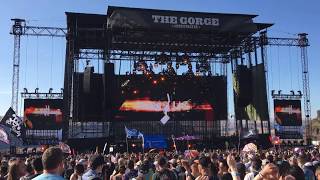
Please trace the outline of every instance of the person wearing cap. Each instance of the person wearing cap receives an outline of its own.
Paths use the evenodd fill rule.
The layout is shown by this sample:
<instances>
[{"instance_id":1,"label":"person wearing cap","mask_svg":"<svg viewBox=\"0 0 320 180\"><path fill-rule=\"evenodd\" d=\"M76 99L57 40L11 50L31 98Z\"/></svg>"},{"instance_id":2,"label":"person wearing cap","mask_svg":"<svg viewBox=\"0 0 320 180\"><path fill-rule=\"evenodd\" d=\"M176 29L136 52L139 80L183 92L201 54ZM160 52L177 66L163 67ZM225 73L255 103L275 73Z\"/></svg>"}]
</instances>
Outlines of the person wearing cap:
<instances>
[{"instance_id":1,"label":"person wearing cap","mask_svg":"<svg viewBox=\"0 0 320 180\"><path fill-rule=\"evenodd\" d=\"M46 149L42 156L42 161L43 169L44 169L42 174L34 178L34 180L44 180L42 179L51 180L64 180L64 178L60 175L62 174L64 170L64 166L63 159L64 158L63 153L61 149L57 147L49 147L51 148Z\"/></svg>"},{"instance_id":2,"label":"person wearing cap","mask_svg":"<svg viewBox=\"0 0 320 180\"><path fill-rule=\"evenodd\" d=\"M90 157L89 169L84 175L83 173L82 179L85 180L102 179L100 176L102 171L103 165L105 164L104 157L101 155L94 155Z\"/></svg>"}]
</instances>

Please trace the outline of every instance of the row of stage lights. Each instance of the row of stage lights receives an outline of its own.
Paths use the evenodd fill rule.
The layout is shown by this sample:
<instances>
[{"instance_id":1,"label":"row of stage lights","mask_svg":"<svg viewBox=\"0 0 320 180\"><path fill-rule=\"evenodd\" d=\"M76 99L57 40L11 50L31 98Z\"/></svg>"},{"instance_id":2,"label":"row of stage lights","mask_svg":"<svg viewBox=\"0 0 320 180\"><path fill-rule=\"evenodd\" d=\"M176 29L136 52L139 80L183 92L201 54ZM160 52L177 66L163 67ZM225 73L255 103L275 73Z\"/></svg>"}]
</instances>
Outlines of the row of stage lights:
<instances>
[{"instance_id":1,"label":"row of stage lights","mask_svg":"<svg viewBox=\"0 0 320 180\"><path fill-rule=\"evenodd\" d=\"M139 60L134 62L134 67L133 72L136 73L137 71L148 72L153 73L153 67L157 67L159 65L167 65L167 69L163 72L161 73L164 73L168 75L177 75L172 65L172 62L169 56L163 53L157 57L156 56L154 66L151 62L148 67L148 64L142 58ZM208 73L209 76L212 75L211 70L210 72L211 67L209 62L207 58L201 58L198 63L197 61L196 64L196 73L193 72L192 68L192 64L190 58L187 54L185 54L181 56L177 56L176 61L176 69L179 69L180 66L188 65L188 69L186 73L183 74L188 75L199 75L203 74Z\"/></svg>"},{"instance_id":2,"label":"row of stage lights","mask_svg":"<svg viewBox=\"0 0 320 180\"><path fill-rule=\"evenodd\" d=\"M27 88L23 88L23 93L26 94L39 94L39 88L35 88L34 92L29 92ZM48 93L45 94L55 94L53 92L53 88L49 88L49 89ZM63 94L63 90L65 89L61 88L60 91L61 94Z\"/></svg>"},{"instance_id":3,"label":"row of stage lights","mask_svg":"<svg viewBox=\"0 0 320 180\"><path fill-rule=\"evenodd\" d=\"M280 93L282 92L282 90L278 90L277 94L276 91L277 90L272 90L271 92L272 96L279 96L283 95L288 96L300 96L301 97L302 96L302 92L300 91L294 92L296 91L291 90L290 93L291 94L284 94Z\"/></svg>"}]
</instances>

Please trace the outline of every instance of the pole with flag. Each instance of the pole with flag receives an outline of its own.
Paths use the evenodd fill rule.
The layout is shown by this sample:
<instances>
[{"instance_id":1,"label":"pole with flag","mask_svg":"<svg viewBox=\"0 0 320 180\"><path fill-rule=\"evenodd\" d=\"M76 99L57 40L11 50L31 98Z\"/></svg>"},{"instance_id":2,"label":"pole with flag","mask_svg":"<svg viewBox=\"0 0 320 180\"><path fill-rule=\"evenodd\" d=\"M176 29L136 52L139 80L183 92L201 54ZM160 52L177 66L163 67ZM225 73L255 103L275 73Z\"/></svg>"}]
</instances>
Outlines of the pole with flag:
<instances>
[{"instance_id":1,"label":"pole with flag","mask_svg":"<svg viewBox=\"0 0 320 180\"><path fill-rule=\"evenodd\" d=\"M139 131L138 138L141 138L142 140L142 148L144 154L144 135L140 132Z\"/></svg>"},{"instance_id":2,"label":"pole with flag","mask_svg":"<svg viewBox=\"0 0 320 180\"><path fill-rule=\"evenodd\" d=\"M128 140L128 136L126 136L126 145L127 153L129 153Z\"/></svg>"},{"instance_id":3,"label":"pole with flag","mask_svg":"<svg viewBox=\"0 0 320 180\"><path fill-rule=\"evenodd\" d=\"M173 141L174 145L175 151L177 154L177 149L174 135L171 136L171 137Z\"/></svg>"},{"instance_id":4,"label":"pole with flag","mask_svg":"<svg viewBox=\"0 0 320 180\"><path fill-rule=\"evenodd\" d=\"M143 148L144 150L144 137L143 133L142 133L139 131L135 129L130 129L125 126L126 139L127 149L127 153L129 153L129 151L128 138L136 137L137 138L142 138Z\"/></svg>"}]
</instances>

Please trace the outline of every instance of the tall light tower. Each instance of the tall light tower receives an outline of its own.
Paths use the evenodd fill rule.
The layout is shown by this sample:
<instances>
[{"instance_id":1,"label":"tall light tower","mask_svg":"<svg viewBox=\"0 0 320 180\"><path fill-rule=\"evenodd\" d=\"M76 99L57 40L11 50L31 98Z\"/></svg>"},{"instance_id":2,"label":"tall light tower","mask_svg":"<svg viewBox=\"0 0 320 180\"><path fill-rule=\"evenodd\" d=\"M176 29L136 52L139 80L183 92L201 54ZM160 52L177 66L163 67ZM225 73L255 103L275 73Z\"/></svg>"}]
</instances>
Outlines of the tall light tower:
<instances>
[{"instance_id":1,"label":"tall light tower","mask_svg":"<svg viewBox=\"0 0 320 180\"><path fill-rule=\"evenodd\" d=\"M10 34L14 35L14 45L13 62L13 66L12 85L12 95L11 106L16 113L18 113L18 103L19 83L19 76L20 56L20 43L21 35L23 35L24 31L23 27L25 26L25 20L23 19L11 19L14 23L11 30Z\"/></svg>"}]
</instances>

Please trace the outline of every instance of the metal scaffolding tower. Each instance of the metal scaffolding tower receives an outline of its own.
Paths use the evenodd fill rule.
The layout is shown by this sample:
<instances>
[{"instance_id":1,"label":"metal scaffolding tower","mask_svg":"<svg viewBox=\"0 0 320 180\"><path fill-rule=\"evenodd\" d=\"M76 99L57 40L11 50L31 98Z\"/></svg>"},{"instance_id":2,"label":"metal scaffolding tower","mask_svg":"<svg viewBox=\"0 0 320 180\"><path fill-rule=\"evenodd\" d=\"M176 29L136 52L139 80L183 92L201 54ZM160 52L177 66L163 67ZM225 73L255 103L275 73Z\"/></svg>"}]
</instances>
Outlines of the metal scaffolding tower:
<instances>
[{"instance_id":1,"label":"metal scaffolding tower","mask_svg":"<svg viewBox=\"0 0 320 180\"><path fill-rule=\"evenodd\" d=\"M27 35L28 36L38 36L59 37L65 37L68 31L64 28L48 27L42 27L28 26L26 25L26 21L23 19L14 18L16 19L10 19L13 21L13 25L10 34L14 35L14 43L13 64L12 85L12 95L11 106L17 113L18 111L18 106L19 84L19 78L20 58L20 50L21 36Z\"/></svg>"},{"instance_id":2,"label":"metal scaffolding tower","mask_svg":"<svg viewBox=\"0 0 320 180\"><path fill-rule=\"evenodd\" d=\"M308 60L307 52L307 48L309 45L306 33L302 33L298 35L299 37L299 46L301 50L301 55L302 75L303 84L304 104L305 122L306 128L307 126L306 136L309 141L312 139L310 139L311 135L311 124L310 126L311 118L311 109L310 96L309 79Z\"/></svg>"},{"instance_id":3,"label":"metal scaffolding tower","mask_svg":"<svg viewBox=\"0 0 320 180\"><path fill-rule=\"evenodd\" d=\"M18 100L19 80L19 76L20 56L20 42L21 36L23 33L23 27L25 23L25 20L21 19L12 19L10 20L14 21L14 25L12 27L12 32L11 30L10 34L14 35L14 46L13 61L13 65L12 84L12 95L11 106L13 109L13 110L17 112L18 110Z\"/></svg>"},{"instance_id":4,"label":"metal scaffolding tower","mask_svg":"<svg viewBox=\"0 0 320 180\"><path fill-rule=\"evenodd\" d=\"M304 117L306 137L307 143L310 143L311 133L311 124L310 126L311 118L311 108L310 95L309 74L308 61L309 63L307 51L307 47L310 46L307 36L308 34L304 33L300 33L297 38L270 38L266 36L266 34L263 35L261 39L257 38L254 38L254 41L258 42L259 40L266 41L262 43L265 44L263 45L275 46L292 46L299 47L301 51L301 56L300 56L302 71L303 92L304 106L304 111L305 119ZM267 60L265 56L265 63L267 63ZM264 50L266 53L266 49ZM266 48L265 46L263 47Z\"/></svg>"}]
</instances>

